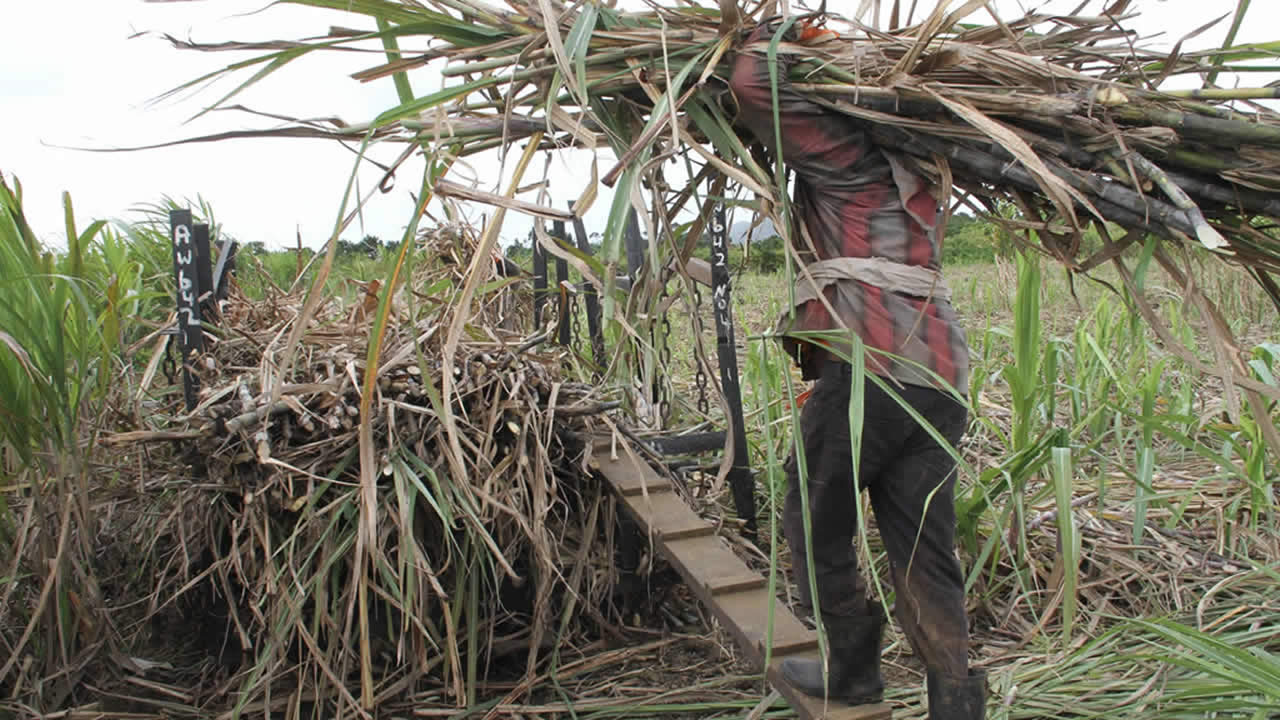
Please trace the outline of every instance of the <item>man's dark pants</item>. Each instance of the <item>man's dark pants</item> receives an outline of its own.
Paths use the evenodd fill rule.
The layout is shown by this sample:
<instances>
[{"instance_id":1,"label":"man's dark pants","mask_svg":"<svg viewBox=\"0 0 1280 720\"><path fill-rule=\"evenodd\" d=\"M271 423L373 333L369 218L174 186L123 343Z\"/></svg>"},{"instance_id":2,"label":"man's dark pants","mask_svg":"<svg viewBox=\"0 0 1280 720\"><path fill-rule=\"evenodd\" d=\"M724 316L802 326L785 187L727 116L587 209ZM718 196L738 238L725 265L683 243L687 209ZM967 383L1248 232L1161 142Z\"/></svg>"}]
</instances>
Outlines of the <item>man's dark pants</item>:
<instances>
[{"instance_id":1,"label":"man's dark pants","mask_svg":"<svg viewBox=\"0 0 1280 720\"><path fill-rule=\"evenodd\" d=\"M863 432L858 477L861 488L868 491L895 584L897 619L915 651L930 668L958 677L966 676L968 635L961 568L953 552L955 460L890 396L869 379L865 383ZM867 615L867 601L852 542L858 509L852 469L849 418L850 375L847 363L827 363L801 412L801 432L806 462L814 565L820 608L826 620ZM961 440L967 421L967 410L951 396L935 389L889 382L891 387L954 446ZM792 553L793 573L804 603L810 607L798 466L794 454L787 465L789 487L784 513L784 528Z\"/></svg>"}]
</instances>

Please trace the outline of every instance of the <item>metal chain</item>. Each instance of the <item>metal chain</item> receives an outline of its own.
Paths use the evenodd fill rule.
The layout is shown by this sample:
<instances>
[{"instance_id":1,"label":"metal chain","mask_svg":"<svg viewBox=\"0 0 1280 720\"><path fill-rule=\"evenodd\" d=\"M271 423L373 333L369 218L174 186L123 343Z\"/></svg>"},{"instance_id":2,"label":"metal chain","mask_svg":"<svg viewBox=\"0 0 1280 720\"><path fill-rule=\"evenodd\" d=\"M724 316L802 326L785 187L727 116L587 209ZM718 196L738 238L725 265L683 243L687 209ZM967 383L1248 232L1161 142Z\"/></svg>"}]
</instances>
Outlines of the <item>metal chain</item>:
<instances>
[{"instance_id":1,"label":"metal chain","mask_svg":"<svg viewBox=\"0 0 1280 720\"><path fill-rule=\"evenodd\" d=\"M709 413L709 402L707 392L708 377L695 352L694 361L696 370L695 375L695 381L697 389L697 410L705 416ZM694 308L693 314L695 318L694 329L696 333L700 333L702 326L701 319L702 297L700 292L695 283L693 290ZM700 335L696 341L701 342Z\"/></svg>"},{"instance_id":2,"label":"metal chain","mask_svg":"<svg viewBox=\"0 0 1280 720\"><path fill-rule=\"evenodd\" d=\"M581 343L582 334L581 329L581 314L579 310L576 296L570 296L569 305L571 333L571 342L575 348Z\"/></svg>"},{"instance_id":3,"label":"metal chain","mask_svg":"<svg viewBox=\"0 0 1280 720\"><path fill-rule=\"evenodd\" d=\"M671 327L668 310L664 308L660 322L660 332L656 342L662 376L658 383L658 398L659 412L664 428L670 420L672 387L671 382L671 350L670 345ZM668 295L667 286L668 272L664 269L661 278L661 288L658 300L658 307L664 306Z\"/></svg>"}]
</instances>

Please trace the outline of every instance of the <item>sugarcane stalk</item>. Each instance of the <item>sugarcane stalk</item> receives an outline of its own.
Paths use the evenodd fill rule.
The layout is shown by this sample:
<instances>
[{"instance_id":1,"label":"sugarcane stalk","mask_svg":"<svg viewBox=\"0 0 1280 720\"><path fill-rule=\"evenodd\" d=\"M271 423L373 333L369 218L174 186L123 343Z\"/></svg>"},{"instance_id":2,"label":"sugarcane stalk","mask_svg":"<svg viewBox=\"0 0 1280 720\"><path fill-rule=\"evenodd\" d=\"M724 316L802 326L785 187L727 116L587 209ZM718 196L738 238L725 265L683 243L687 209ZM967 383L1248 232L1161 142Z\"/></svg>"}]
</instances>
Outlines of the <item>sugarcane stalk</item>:
<instances>
[{"instance_id":1,"label":"sugarcane stalk","mask_svg":"<svg viewBox=\"0 0 1280 720\"><path fill-rule=\"evenodd\" d=\"M510 144L513 137L509 135L505 138L499 136L484 140L474 141L466 145L456 153L460 157L471 156L489 150L500 148ZM544 139L539 142L537 149L551 151L579 145L573 138L566 134L553 139Z\"/></svg>"},{"instance_id":2,"label":"sugarcane stalk","mask_svg":"<svg viewBox=\"0 0 1280 720\"><path fill-rule=\"evenodd\" d=\"M821 97L836 97L855 106L883 113L916 117L932 116L946 111L937 101L927 98L905 98L897 91L874 86L825 83L794 83L793 87L802 92L809 92ZM796 78L793 72L792 79Z\"/></svg>"},{"instance_id":3,"label":"sugarcane stalk","mask_svg":"<svg viewBox=\"0 0 1280 720\"><path fill-rule=\"evenodd\" d=\"M1120 205L1105 199L1092 198L1094 205L1107 220L1128 230L1140 230L1145 233L1166 237L1172 237L1172 232L1168 227L1152 221L1152 219L1127 205Z\"/></svg>"},{"instance_id":4,"label":"sugarcane stalk","mask_svg":"<svg viewBox=\"0 0 1280 720\"><path fill-rule=\"evenodd\" d=\"M871 131L879 145L893 147L930 161L934 152L945 157L953 164L963 168L966 174L997 185L1011 185L1034 192L1040 192L1039 185L1032 174L1013 161L1006 161L992 154L956 143L946 143L930 137L877 125ZM1068 172L1055 164L1050 169L1078 189L1090 195L1095 207L1108 219L1127 228L1136 228L1166 236L1171 234L1170 229L1189 235L1195 233L1186 217L1166 204L1151 200L1146 201L1154 210L1145 216L1128 208L1143 206L1139 195L1116 184L1102 186L1082 181L1076 174Z\"/></svg>"},{"instance_id":5,"label":"sugarcane stalk","mask_svg":"<svg viewBox=\"0 0 1280 720\"><path fill-rule=\"evenodd\" d=\"M465 157L489 150L495 149L504 146L509 141L499 137L487 140L479 141L464 146L457 154L460 157Z\"/></svg>"},{"instance_id":6,"label":"sugarcane stalk","mask_svg":"<svg viewBox=\"0 0 1280 720\"><path fill-rule=\"evenodd\" d=\"M1189 217L1178 208L1141 194L1116 182L1107 182L1096 174L1071 168L1052 158L1043 158L1049 170L1077 190L1091 197L1104 201L1117 208L1142 208L1142 214L1151 218L1155 223L1188 235L1196 235L1196 230ZM921 134L912 134L913 141L962 163L988 167L992 162L1000 165L999 174L1017 181L1020 186L1035 191L1041 190L1033 177L1004 147L992 142L984 149L979 149L953 141L947 141ZM1137 214L1131 211L1125 215Z\"/></svg>"},{"instance_id":7,"label":"sugarcane stalk","mask_svg":"<svg viewBox=\"0 0 1280 720\"><path fill-rule=\"evenodd\" d=\"M1174 98L1180 110L1210 117L1231 120L1237 120L1248 114L1209 102L1196 102L1194 97L1181 97L1177 96L1178 91L1154 91L1137 88L1126 88L1124 92L1131 97L1149 101L1160 104L1167 104Z\"/></svg>"},{"instance_id":8,"label":"sugarcane stalk","mask_svg":"<svg viewBox=\"0 0 1280 720\"><path fill-rule=\"evenodd\" d=\"M449 139L463 139L477 137L490 137L507 133L512 137L523 137L547 126L545 120L536 120L523 116L510 117L462 118L445 118L435 122L428 122L417 119L406 119L401 121L401 126L409 130Z\"/></svg>"},{"instance_id":9,"label":"sugarcane stalk","mask_svg":"<svg viewBox=\"0 0 1280 720\"><path fill-rule=\"evenodd\" d=\"M653 35L650 31L634 32L602 30L597 29L592 34L592 40L610 40L622 44L632 45L643 42L651 42ZM693 42L697 39L692 30L681 30L668 28L663 35L669 47L672 43Z\"/></svg>"},{"instance_id":10,"label":"sugarcane stalk","mask_svg":"<svg viewBox=\"0 0 1280 720\"><path fill-rule=\"evenodd\" d=\"M1110 171L1113 177L1133 187L1138 188L1142 184L1140 179L1136 178L1113 156L1105 156L1102 160L1103 167ZM1146 187L1141 187L1142 190L1146 190Z\"/></svg>"},{"instance_id":11,"label":"sugarcane stalk","mask_svg":"<svg viewBox=\"0 0 1280 720\"><path fill-rule=\"evenodd\" d=\"M1051 170L1058 176L1079 190L1119 208L1133 209L1132 214L1136 215L1140 214L1150 218L1160 225L1186 235L1196 235L1196 229L1189 218L1179 209L1161 201L1141 194L1116 182L1107 182L1092 173L1083 173L1065 168L1057 163L1047 163Z\"/></svg>"},{"instance_id":12,"label":"sugarcane stalk","mask_svg":"<svg viewBox=\"0 0 1280 720\"><path fill-rule=\"evenodd\" d=\"M508 75L490 76L470 81L470 91L475 92L496 86L533 80L551 75L557 71L557 66L553 64L549 64L516 71ZM643 68L660 67L663 61L660 57L646 62L641 62L637 67ZM670 53L670 57L677 57L681 55L696 51L696 48L689 48L684 50ZM629 68L622 73L631 72Z\"/></svg>"},{"instance_id":13,"label":"sugarcane stalk","mask_svg":"<svg viewBox=\"0 0 1280 720\"><path fill-rule=\"evenodd\" d=\"M1147 124L1168 127L1211 144L1235 148L1240 144L1253 144L1280 148L1280 127L1245 121L1208 117L1175 110L1146 106L1139 106L1129 103L1109 108L1109 112L1118 119L1133 124Z\"/></svg>"},{"instance_id":14,"label":"sugarcane stalk","mask_svg":"<svg viewBox=\"0 0 1280 720\"><path fill-rule=\"evenodd\" d=\"M453 197L469 201L482 203L502 208L508 208L520 211L526 214L553 220L570 221L574 218L570 212L540 205L534 203L497 194L466 187L446 180L439 180L436 185L436 194L443 197Z\"/></svg>"},{"instance_id":15,"label":"sugarcane stalk","mask_svg":"<svg viewBox=\"0 0 1280 720\"><path fill-rule=\"evenodd\" d=\"M477 0L468 0L464 3L460 0L434 0L458 12L465 17L479 22L479 24L519 32L529 33L533 30L526 25L533 17L522 17L501 9L489 7Z\"/></svg>"},{"instance_id":16,"label":"sugarcane stalk","mask_svg":"<svg viewBox=\"0 0 1280 720\"><path fill-rule=\"evenodd\" d=\"M534 41L528 36L520 35L491 43L487 45L467 48L455 47L445 55L453 62L460 62L476 58L490 57L501 54L508 54L508 51L516 51L512 55L530 46Z\"/></svg>"},{"instance_id":17,"label":"sugarcane stalk","mask_svg":"<svg viewBox=\"0 0 1280 720\"><path fill-rule=\"evenodd\" d=\"M1184 147L1174 147L1165 149L1166 164L1189 170L1213 174L1217 174L1245 167L1244 161L1237 156L1222 154L1213 154L1191 150Z\"/></svg>"},{"instance_id":18,"label":"sugarcane stalk","mask_svg":"<svg viewBox=\"0 0 1280 720\"><path fill-rule=\"evenodd\" d=\"M1166 171L1167 176L1181 188L1193 196L1225 205L1238 207L1249 212L1260 213L1280 217L1280 198L1270 194L1238 187L1220 185L1176 172Z\"/></svg>"},{"instance_id":19,"label":"sugarcane stalk","mask_svg":"<svg viewBox=\"0 0 1280 720\"><path fill-rule=\"evenodd\" d=\"M833 96L848 100L861 107L910 116L924 116L946 111L937 101L923 97L905 97L896 90L862 84L796 82L792 86L802 92L810 92L822 96ZM1039 96L1016 93L1006 93L955 91L955 96L963 98L977 108L990 114L1002 114L1022 116L1031 115L1049 117L1059 117L1077 113L1080 109L1079 100L1054 96ZM792 71L791 76L793 80L803 75Z\"/></svg>"},{"instance_id":20,"label":"sugarcane stalk","mask_svg":"<svg viewBox=\"0 0 1280 720\"><path fill-rule=\"evenodd\" d=\"M1225 239L1215 230L1209 224L1196 204L1163 170L1138 152L1134 151L1122 157L1117 155L1117 160L1127 160L1141 173L1149 178L1161 189L1174 205L1186 213L1194 229L1197 239L1209 250L1219 250L1227 246Z\"/></svg>"},{"instance_id":21,"label":"sugarcane stalk","mask_svg":"<svg viewBox=\"0 0 1280 720\"><path fill-rule=\"evenodd\" d=\"M439 70L440 74L445 77L452 77L462 75L476 74L538 59L542 59L547 52L545 49L532 52L528 56L522 57L518 54L507 55L480 61L471 61L447 65Z\"/></svg>"},{"instance_id":22,"label":"sugarcane stalk","mask_svg":"<svg viewBox=\"0 0 1280 720\"><path fill-rule=\"evenodd\" d=\"M1262 87L1260 88L1231 88L1227 89L1219 88L1177 90L1165 91L1166 95L1182 98L1210 100L1241 100L1274 99L1280 98L1280 87Z\"/></svg>"},{"instance_id":23,"label":"sugarcane stalk","mask_svg":"<svg viewBox=\"0 0 1280 720\"><path fill-rule=\"evenodd\" d=\"M538 60L548 60L551 56L550 50L542 49L524 58L517 54L482 61L454 64L441 69L441 75L448 77L477 73L518 64L526 64ZM592 53L586 58L586 67L608 65L622 59L644 54L661 52L661 46L656 43L644 43L612 51Z\"/></svg>"}]
</instances>

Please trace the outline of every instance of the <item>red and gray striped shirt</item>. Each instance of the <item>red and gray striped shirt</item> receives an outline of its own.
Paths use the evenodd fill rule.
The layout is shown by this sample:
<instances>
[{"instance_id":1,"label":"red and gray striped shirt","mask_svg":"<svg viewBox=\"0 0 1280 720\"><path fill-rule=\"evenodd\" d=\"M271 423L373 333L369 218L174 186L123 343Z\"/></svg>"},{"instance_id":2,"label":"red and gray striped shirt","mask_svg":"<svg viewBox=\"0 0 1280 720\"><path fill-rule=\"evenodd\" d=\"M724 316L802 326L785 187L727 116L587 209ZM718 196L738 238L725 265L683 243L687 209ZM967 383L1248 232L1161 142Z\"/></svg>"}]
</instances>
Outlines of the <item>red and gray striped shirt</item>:
<instances>
[{"instance_id":1,"label":"red and gray striped shirt","mask_svg":"<svg viewBox=\"0 0 1280 720\"><path fill-rule=\"evenodd\" d=\"M794 207L810 238L794 232L792 244L806 263L842 257L879 259L940 270L941 213L930 182L908 169L890 150L873 145L864 126L854 119L803 97L786 79L787 56L778 53L778 97L783 162L796 173ZM962 393L966 393L969 355L965 334L950 303L943 299L912 296L888 291L858 280L841 278L822 289L837 319L819 299L800 303L780 323L780 333L852 329L866 345L867 370L911 385L937 386L931 372ZM738 124L746 127L777 157L765 29L760 27L734 61L730 85L739 106ZM829 353L791 334L784 343L811 375Z\"/></svg>"}]
</instances>

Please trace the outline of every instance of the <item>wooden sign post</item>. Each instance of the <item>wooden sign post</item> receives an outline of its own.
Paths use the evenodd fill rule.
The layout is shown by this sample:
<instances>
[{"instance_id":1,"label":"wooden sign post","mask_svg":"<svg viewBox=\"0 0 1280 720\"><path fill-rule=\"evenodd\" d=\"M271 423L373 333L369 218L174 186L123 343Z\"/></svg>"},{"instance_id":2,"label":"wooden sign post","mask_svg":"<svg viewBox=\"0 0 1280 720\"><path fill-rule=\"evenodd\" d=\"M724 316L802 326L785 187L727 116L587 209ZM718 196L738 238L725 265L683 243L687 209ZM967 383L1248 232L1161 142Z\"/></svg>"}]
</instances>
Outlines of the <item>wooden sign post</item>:
<instances>
[{"instance_id":1,"label":"wooden sign post","mask_svg":"<svg viewBox=\"0 0 1280 720\"><path fill-rule=\"evenodd\" d=\"M170 215L170 235L173 252L177 297L177 339L182 357L184 395L188 411L193 410L197 403L198 380L192 374L188 366L190 353L203 350L203 334L199 299L201 293L195 235L191 212L187 210L171 210ZM207 245L207 226L205 236Z\"/></svg>"}]
</instances>

